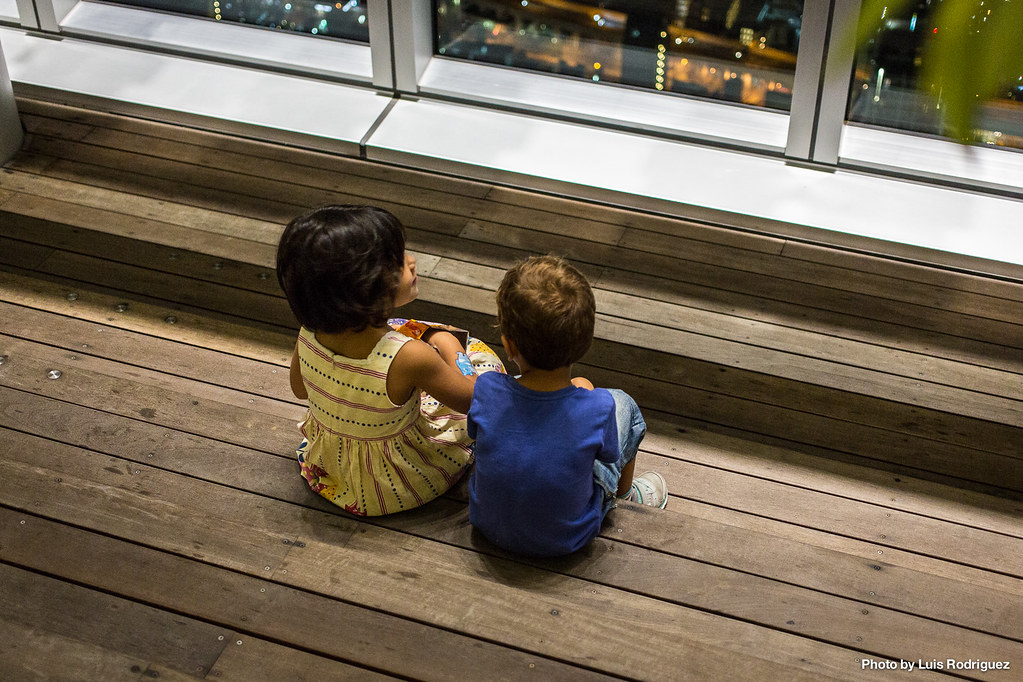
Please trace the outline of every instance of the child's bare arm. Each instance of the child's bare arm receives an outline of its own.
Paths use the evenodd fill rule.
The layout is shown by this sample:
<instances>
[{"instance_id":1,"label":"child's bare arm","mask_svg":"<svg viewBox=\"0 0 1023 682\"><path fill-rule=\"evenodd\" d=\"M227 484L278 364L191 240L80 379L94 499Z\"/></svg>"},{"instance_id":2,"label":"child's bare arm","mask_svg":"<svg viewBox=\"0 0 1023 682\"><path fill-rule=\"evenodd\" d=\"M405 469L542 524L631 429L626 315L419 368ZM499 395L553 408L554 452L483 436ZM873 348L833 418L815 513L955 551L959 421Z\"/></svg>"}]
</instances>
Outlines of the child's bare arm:
<instances>
[{"instance_id":1,"label":"child's bare arm","mask_svg":"<svg viewBox=\"0 0 1023 682\"><path fill-rule=\"evenodd\" d=\"M425 391L445 405L459 412L466 413L471 403L476 375L465 376L456 368L455 357L462 347L455 341L458 351L450 348L440 351L421 341L410 341L405 344L396 356L388 373L387 385L389 395L393 402L400 404L404 400L394 400L400 397L407 397L416 388ZM452 355L450 364L441 354Z\"/></svg>"},{"instance_id":2,"label":"child's bare arm","mask_svg":"<svg viewBox=\"0 0 1023 682\"><path fill-rule=\"evenodd\" d=\"M594 390L594 385L589 380L583 377L576 377L571 380L571 382L574 386L581 387L588 390Z\"/></svg>"},{"instance_id":3,"label":"child's bare arm","mask_svg":"<svg viewBox=\"0 0 1023 682\"><path fill-rule=\"evenodd\" d=\"M451 332L439 330L431 330L431 333L423 336L423 340L436 349L445 363L457 368L456 364L457 360L457 354L465 351L460 342Z\"/></svg>"},{"instance_id":4,"label":"child's bare arm","mask_svg":"<svg viewBox=\"0 0 1023 682\"><path fill-rule=\"evenodd\" d=\"M305 388L301 373L297 342L296 344L291 361L290 372L290 385L295 396L300 399L308 399L308 394Z\"/></svg>"}]
</instances>

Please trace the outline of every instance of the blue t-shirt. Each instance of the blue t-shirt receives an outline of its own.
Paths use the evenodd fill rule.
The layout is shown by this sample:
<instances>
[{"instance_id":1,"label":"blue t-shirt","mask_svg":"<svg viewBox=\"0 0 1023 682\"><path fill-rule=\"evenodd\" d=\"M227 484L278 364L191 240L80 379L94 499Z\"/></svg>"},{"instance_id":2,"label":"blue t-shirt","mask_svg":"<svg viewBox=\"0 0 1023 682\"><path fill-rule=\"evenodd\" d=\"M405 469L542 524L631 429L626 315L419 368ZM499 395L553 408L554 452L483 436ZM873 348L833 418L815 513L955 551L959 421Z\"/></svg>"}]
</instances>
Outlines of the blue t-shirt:
<instances>
[{"instance_id":1,"label":"blue t-shirt","mask_svg":"<svg viewBox=\"0 0 1023 682\"><path fill-rule=\"evenodd\" d=\"M492 372L478 376L468 417L468 434L475 439L475 465L469 485L469 521L495 544L510 551L533 556L556 556L571 553L588 543L599 532L603 516L603 491L595 482L593 470L594 461L617 462L619 450L614 398L604 389L588 390L574 386L552 392L539 392L524 387L511 376Z\"/></svg>"}]
</instances>

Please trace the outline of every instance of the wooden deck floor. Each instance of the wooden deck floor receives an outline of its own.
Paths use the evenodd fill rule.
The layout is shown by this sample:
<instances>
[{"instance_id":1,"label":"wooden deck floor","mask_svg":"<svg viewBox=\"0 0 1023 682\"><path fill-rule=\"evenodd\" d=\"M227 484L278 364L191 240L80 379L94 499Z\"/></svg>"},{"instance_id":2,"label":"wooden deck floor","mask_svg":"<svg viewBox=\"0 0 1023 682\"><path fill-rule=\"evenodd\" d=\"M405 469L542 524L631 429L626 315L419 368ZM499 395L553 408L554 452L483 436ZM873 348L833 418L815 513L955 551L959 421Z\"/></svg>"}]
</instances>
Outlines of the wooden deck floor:
<instances>
[{"instance_id":1,"label":"wooden deck floor","mask_svg":"<svg viewBox=\"0 0 1023 682\"><path fill-rule=\"evenodd\" d=\"M528 679L922 679L948 677L1015 681L1023 676L1023 285L432 175L22 99L29 144L0 174L0 600L0 679ZM594 281L600 313L597 342L579 372L637 395L651 426L639 464L665 473L672 495L665 512L626 504L611 513L600 538L576 557L532 563L501 554L471 531L462 490L410 513L369 521L349 519L308 490L292 457L303 407L291 397L286 378L295 327L269 267L282 224L305 208L329 200L383 204L406 222L420 263L423 295L411 314L456 322L493 342L493 291L503 269L527 252L567 253ZM1009 662L1010 671L946 668L949 661ZM888 661L923 663L935 670L876 670Z\"/></svg>"}]
</instances>

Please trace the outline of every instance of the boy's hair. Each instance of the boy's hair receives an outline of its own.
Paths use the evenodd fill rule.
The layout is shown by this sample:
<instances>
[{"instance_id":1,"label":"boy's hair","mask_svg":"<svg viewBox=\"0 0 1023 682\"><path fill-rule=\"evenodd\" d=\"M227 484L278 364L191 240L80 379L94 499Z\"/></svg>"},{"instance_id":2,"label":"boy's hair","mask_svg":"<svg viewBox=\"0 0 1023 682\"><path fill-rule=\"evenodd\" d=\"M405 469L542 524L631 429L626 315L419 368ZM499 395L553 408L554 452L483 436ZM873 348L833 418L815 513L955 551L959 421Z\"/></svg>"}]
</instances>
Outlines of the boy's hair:
<instances>
[{"instance_id":1,"label":"boy's hair","mask_svg":"<svg viewBox=\"0 0 1023 682\"><path fill-rule=\"evenodd\" d=\"M277 276L291 308L299 322L308 329L328 333L363 330L369 326L382 326L387 323L404 265L405 240L404 227L393 215L382 209L369 206L331 205L312 210L292 220L286 227L279 242L277 253Z\"/></svg>"},{"instance_id":2,"label":"boy's hair","mask_svg":"<svg viewBox=\"0 0 1023 682\"><path fill-rule=\"evenodd\" d=\"M592 291L585 277L575 268L560 258L552 256L536 256L528 259L509 270L505 275L497 293L498 314L501 332L516 345L523 358L531 365L539 369L550 370L571 365L585 354L592 342L595 316L595 303Z\"/></svg>"}]
</instances>

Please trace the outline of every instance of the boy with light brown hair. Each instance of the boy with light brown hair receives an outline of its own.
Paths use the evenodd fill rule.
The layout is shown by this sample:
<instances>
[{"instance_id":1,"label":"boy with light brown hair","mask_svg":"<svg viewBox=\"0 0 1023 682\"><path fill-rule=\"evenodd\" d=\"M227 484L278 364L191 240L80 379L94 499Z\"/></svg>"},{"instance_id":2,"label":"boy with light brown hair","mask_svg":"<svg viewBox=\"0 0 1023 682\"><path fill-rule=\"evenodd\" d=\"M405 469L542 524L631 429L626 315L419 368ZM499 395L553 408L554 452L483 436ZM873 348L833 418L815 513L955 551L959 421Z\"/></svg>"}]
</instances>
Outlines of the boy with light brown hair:
<instances>
[{"instance_id":1,"label":"boy with light brown hair","mask_svg":"<svg viewBox=\"0 0 1023 682\"><path fill-rule=\"evenodd\" d=\"M599 389L583 377L572 378L571 368L591 346L595 319L595 301L589 284L578 270L556 256L538 256L522 262L507 272L497 293L502 342L509 358L519 366L519 376L489 374L478 377L468 417L469 435L475 439L476 464L470 482L469 521L493 543L512 552L535 556L556 556L570 553L586 545L598 534L605 514L623 498L664 509L667 499L664 478L652 471L633 478L636 453L647 428L635 400L618 389Z\"/></svg>"}]
</instances>

